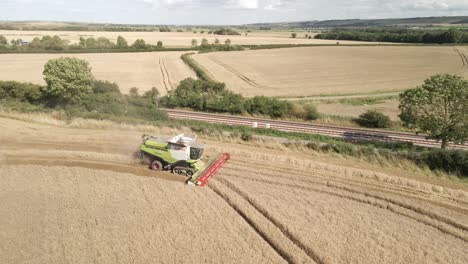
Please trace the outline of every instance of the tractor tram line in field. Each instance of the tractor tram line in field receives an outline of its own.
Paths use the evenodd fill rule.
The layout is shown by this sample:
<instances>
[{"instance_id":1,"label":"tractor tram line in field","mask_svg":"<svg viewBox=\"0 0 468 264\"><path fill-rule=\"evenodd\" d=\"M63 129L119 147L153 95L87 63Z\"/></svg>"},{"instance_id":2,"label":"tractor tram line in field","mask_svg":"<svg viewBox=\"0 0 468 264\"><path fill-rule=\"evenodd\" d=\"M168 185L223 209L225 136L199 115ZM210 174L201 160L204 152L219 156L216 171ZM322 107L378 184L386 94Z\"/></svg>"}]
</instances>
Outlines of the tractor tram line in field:
<instances>
[{"instance_id":1,"label":"tractor tram line in field","mask_svg":"<svg viewBox=\"0 0 468 264\"><path fill-rule=\"evenodd\" d=\"M261 208L261 205L255 205L253 201L246 192L241 190L241 187L237 187L234 183L238 179L254 183L266 184L272 186L272 188L281 187L290 188L307 192L313 192L338 197L338 198L369 205L378 209L386 210L397 215L405 217L425 225L436 229L445 234L459 239L468 243L468 226L462 223L455 221L451 218L436 212L431 211L410 201L415 200L414 197L408 198L404 202L387 195L383 195L380 191L373 191L365 190L365 186L355 186L349 187L342 184L349 185L349 182L333 183L327 179L314 175L314 173L300 174L293 172L288 172L288 177L280 176L281 172L277 171L257 173L244 169L228 164L221 172L215 181L221 181L237 192L248 201L259 211L265 213L267 218L281 228L285 228L279 221L274 219L269 213ZM292 233L287 236L297 244L301 245ZM317 255L311 259L318 260ZM381 191L387 188L382 186ZM319 175L325 171L317 172ZM248 175L256 175L256 177L252 177ZM308 180L304 178L315 178Z\"/></svg>"},{"instance_id":2,"label":"tractor tram line in field","mask_svg":"<svg viewBox=\"0 0 468 264\"><path fill-rule=\"evenodd\" d=\"M197 112L181 110L165 109L170 118L188 120L204 121L210 123L219 124L234 125L251 126L254 124L260 127L267 127L281 131L290 132L296 132L328 136L353 141L360 141L364 140L375 141L399 143L410 143L421 146L430 147L440 147L440 142L414 134L402 132L377 130L344 127L316 124L256 118L235 116L222 114L217 114ZM468 149L468 145L451 144L451 148Z\"/></svg>"}]
</instances>

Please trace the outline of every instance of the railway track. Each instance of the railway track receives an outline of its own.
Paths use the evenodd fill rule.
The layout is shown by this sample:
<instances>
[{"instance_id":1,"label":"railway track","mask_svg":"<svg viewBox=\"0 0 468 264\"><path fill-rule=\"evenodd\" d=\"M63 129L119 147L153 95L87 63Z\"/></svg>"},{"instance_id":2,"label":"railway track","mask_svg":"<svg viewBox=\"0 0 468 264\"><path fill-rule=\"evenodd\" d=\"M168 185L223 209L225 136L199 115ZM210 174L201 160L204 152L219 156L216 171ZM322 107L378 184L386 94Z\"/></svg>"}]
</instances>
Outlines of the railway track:
<instances>
[{"instance_id":1,"label":"railway track","mask_svg":"<svg viewBox=\"0 0 468 264\"><path fill-rule=\"evenodd\" d=\"M367 140L396 143L411 143L415 145L427 147L440 147L440 142L431 139L427 139L423 136L410 133L402 132L365 129L316 124L287 121L276 120L236 116L221 114L206 113L171 109L165 109L169 117L174 119L204 121L209 123L218 124L251 126L255 123L260 128L264 128L268 127L271 129L288 132L297 132L322 135L354 141L358 141ZM463 149L468 150L468 144L458 145L460 144L450 144L451 148Z\"/></svg>"}]
</instances>

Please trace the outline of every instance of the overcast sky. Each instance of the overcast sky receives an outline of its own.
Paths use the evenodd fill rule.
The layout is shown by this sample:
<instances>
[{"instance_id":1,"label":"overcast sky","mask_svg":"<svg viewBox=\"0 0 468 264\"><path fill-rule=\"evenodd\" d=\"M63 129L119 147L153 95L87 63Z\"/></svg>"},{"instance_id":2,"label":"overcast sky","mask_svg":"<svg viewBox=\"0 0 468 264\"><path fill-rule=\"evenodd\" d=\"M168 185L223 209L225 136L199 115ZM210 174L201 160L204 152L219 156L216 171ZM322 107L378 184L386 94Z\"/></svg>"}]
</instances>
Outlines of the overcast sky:
<instances>
[{"instance_id":1,"label":"overcast sky","mask_svg":"<svg viewBox=\"0 0 468 264\"><path fill-rule=\"evenodd\" d=\"M441 16L468 15L468 0L0 0L0 20L36 20L61 21L149 24L242 24L262 22L272 22L318 20L358 18L382 18L428 16Z\"/></svg>"}]
</instances>

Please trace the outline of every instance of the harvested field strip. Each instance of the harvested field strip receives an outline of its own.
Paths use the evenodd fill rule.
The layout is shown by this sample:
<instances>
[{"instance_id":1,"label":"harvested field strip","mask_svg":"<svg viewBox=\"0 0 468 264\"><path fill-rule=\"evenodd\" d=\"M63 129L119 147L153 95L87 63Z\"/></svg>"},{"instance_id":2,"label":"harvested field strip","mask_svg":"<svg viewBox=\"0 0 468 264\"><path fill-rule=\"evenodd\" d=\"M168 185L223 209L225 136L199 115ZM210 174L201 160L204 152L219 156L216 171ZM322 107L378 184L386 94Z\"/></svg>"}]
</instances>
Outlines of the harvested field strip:
<instances>
[{"instance_id":1,"label":"harvested field strip","mask_svg":"<svg viewBox=\"0 0 468 264\"><path fill-rule=\"evenodd\" d=\"M78 167L92 169L111 171L118 173L130 173L138 176L151 177L155 177L166 180L184 183L186 179L184 177L180 177L173 174L164 172L162 173L155 173L144 166L140 164L123 164L118 162L102 161L80 159L41 157L8 157L2 162L6 162L9 165L35 165L59 167Z\"/></svg>"},{"instance_id":2,"label":"harvested field strip","mask_svg":"<svg viewBox=\"0 0 468 264\"><path fill-rule=\"evenodd\" d=\"M430 226L446 234L467 242L468 242L468 234L466 234L466 227L452 220L425 210L421 208L414 207L395 200L377 195L350 189L348 190L336 185L331 184L327 184L320 187L306 186L300 185L293 183L287 183L280 181L262 179L240 176L236 177L256 183L262 183L273 186L279 186L298 189L308 191L334 196L373 206L377 208L387 210L391 212L414 220L424 225ZM235 174L223 173L223 177L217 177L221 180L227 181L225 175L235 179L236 175ZM341 191L342 192L329 190L329 188L333 188Z\"/></svg>"},{"instance_id":3,"label":"harvested field strip","mask_svg":"<svg viewBox=\"0 0 468 264\"><path fill-rule=\"evenodd\" d=\"M321 179L324 181L350 184L359 187L377 191L390 193L398 195L402 195L409 198L413 198L428 202L433 203L442 207L446 207L468 214L468 202L463 200L457 199L451 196L441 194L443 193L430 192L426 190L415 189L415 187L408 187L405 185L400 185L396 182L389 182L381 181L376 178L371 179L360 176L346 175L342 176L338 173L336 173L322 169L317 169L311 168L307 170L301 170L297 168L292 172L287 168L273 165L269 166L261 163L257 163L253 161L249 161L250 165L254 165L256 169L252 170L245 167L247 160L241 161L232 160L226 167L227 170L232 170L236 171L240 170L252 173L254 173L260 169L268 170L280 173L287 174L287 179L294 179L295 181L306 182L310 181L314 182L313 178ZM456 207L452 204L436 202L431 199L425 199L420 196L428 198L434 198L434 196L453 202L458 203L460 207ZM286 178L274 173L263 173L269 177L276 177L282 179Z\"/></svg>"},{"instance_id":4,"label":"harvested field strip","mask_svg":"<svg viewBox=\"0 0 468 264\"><path fill-rule=\"evenodd\" d=\"M299 238L295 237L289 232L287 227L283 225L280 221L272 217L267 210L261 207L251 199L243 191L238 188L231 182L224 178L218 178L215 180L222 183L226 186L232 191L233 191L243 198L250 205L258 212L280 230L282 234L288 238L295 245L300 248L315 262L320 264L324 263L319 255L311 248L302 243Z\"/></svg>"}]
</instances>

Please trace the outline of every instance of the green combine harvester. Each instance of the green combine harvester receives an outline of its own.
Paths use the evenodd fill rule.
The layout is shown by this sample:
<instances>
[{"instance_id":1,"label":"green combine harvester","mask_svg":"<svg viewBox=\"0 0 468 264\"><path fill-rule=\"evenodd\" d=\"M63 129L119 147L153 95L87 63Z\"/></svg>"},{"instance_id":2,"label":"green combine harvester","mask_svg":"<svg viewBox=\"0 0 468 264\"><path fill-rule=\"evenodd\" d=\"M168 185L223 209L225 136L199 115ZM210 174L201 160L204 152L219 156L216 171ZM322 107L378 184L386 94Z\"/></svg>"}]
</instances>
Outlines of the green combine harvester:
<instances>
[{"instance_id":1,"label":"green combine harvester","mask_svg":"<svg viewBox=\"0 0 468 264\"><path fill-rule=\"evenodd\" d=\"M206 145L196 143L196 138L187 136L181 134L170 139L166 139L152 136L143 135L143 143L140 147L138 155L143 162L150 165L151 169L158 171L170 171L175 174L188 176L187 183L200 186L204 186L208 181L221 167L231 156L227 153L216 155L205 164L201 159Z\"/></svg>"}]
</instances>

